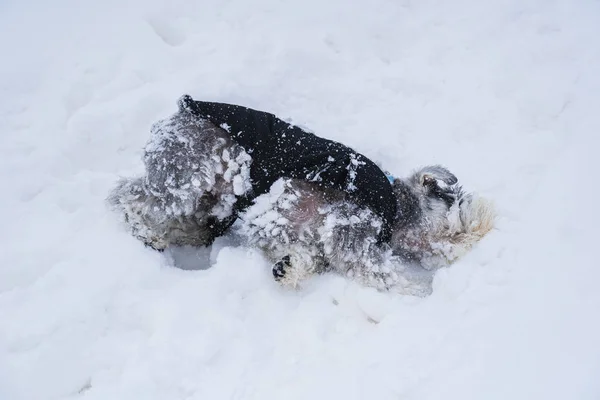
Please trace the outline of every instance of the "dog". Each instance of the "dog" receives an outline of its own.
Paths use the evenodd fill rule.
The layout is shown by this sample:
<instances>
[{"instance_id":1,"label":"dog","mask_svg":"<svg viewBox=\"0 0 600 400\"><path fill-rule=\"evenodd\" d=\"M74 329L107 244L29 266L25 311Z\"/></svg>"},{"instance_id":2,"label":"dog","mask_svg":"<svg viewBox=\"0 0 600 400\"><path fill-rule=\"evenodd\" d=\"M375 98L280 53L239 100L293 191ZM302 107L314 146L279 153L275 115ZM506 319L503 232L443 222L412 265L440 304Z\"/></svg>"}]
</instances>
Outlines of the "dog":
<instances>
[{"instance_id":1,"label":"dog","mask_svg":"<svg viewBox=\"0 0 600 400\"><path fill-rule=\"evenodd\" d=\"M336 272L379 290L396 290L403 293L425 295L431 292L430 280L424 284L417 271L432 271L450 264L463 255L493 228L494 212L490 202L463 190L455 176L447 169L438 165L423 167L403 179L393 177L363 155L341 144L317 136L306 130L284 122L272 114L234 105L195 101L185 94L178 101L178 111L171 116L154 124L143 156L146 172L144 176L121 179L108 197L109 205L120 215L131 233L149 247L161 251L173 246L210 246L216 238L229 232L238 236L249 246L261 249L272 264L272 273L277 282L297 288L303 280L316 273Z\"/></svg>"}]
</instances>

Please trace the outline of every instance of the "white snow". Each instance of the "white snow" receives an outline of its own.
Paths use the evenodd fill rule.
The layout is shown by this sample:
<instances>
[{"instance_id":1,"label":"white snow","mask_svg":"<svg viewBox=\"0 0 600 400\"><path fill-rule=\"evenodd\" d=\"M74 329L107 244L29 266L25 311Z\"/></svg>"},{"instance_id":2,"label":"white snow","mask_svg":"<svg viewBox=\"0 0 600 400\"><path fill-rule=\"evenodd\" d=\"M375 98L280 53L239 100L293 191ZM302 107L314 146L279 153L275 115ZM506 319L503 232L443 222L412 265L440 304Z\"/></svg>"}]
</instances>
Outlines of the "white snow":
<instances>
[{"instance_id":1,"label":"white snow","mask_svg":"<svg viewBox=\"0 0 600 400\"><path fill-rule=\"evenodd\" d=\"M511 399L600 399L600 269L597 255L598 205L597 155L600 129L600 2L591 0L360 0L352 1L218 0L1 1L0 5L0 182L2 186L0 260L0 400L75 399ZM494 200L500 217L496 229L454 266L437 272L432 295L423 299L373 291L337 276L317 276L297 292L278 288L262 255L222 238L212 249L160 254L147 249L125 231L103 202L118 177L142 172L141 151L153 122L172 113L183 92L204 100L235 102L289 117L319 134L353 146L399 177L424 164L443 164L458 176L464 186Z\"/></svg>"}]
</instances>

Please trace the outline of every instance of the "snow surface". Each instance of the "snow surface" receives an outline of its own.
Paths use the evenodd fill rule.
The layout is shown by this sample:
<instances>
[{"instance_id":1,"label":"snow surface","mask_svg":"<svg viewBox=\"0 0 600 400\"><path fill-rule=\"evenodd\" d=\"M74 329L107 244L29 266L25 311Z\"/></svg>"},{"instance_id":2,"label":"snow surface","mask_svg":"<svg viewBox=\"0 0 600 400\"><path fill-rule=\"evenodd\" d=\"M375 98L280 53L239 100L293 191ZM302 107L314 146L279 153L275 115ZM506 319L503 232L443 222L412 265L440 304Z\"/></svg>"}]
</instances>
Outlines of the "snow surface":
<instances>
[{"instance_id":1,"label":"snow surface","mask_svg":"<svg viewBox=\"0 0 600 400\"><path fill-rule=\"evenodd\" d=\"M367 0L344 1L226 0L0 1L0 164L2 225L0 253L0 400L63 399L600 399L600 269L597 255L598 223L598 185L596 156L600 126L600 2L589 0ZM174 112L176 99L184 92L205 100L234 102L276 113L329 138L342 141L378 161L397 177L423 164L442 163L455 173L466 187L494 200L500 215L496 229L454 266L437 272L432 296L422 299L366 289L335 275L318 276L297 293L278 288L263 257L224 238L210 249L158 254L131 238L106 207L104 199L118 177L142 172L141 151L153 122Z\"/></svg>"}]
</instances>

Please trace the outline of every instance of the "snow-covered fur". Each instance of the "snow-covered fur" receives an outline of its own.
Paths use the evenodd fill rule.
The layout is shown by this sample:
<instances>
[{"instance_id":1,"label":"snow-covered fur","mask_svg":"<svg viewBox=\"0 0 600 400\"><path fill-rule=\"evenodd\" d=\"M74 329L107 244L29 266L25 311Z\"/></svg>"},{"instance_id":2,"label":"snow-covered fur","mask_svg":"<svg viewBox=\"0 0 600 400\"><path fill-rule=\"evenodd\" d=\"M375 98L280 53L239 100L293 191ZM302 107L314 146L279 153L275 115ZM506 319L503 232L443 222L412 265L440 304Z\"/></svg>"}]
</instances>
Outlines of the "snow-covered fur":
<instances>
[{"instance_id":1,"label":"snow-covered fur","mask_svg":"<svg viewBox=\"0 0 600 400\"><path fill-rule=\"evenodd\" d=\"M144 149L145 176L129 179L121 179L107 200L112 208L121 214L134 236L154 249L163 250L170 245L208 246L221 234L220 227L228 225L227 220L232 214L237 198L250 190L249 169L251 158L241 147L233 143L225 131L206 121L193 118L187 113L178 113L152 126L150 139Z\"/></svg>"},{"instance_id":2,"label":"snow-covered fur","mask_svg":"<svg viewBox=\"0 0 600 400\"><path fill-rule=\"evenodd\" d=\"M423 271L446 266L460 257L493 227L494 214L489 202L462 191L454 175L440 165L421 168L405 179L395 179L392 183L398 206L391 242L381 245L376 242L383 223L380 218L367 208L362 208L348 200L342 192L323 188L306 181L281 178L273 184L269 192L256 198L253 204L236 211L236 203L252 190L249 173L252 158L230 139L226 130L184 112L178 113L153 125L144 155L146 176L121 180L109 196L109 204L121 214L132 234L154 249L162 250L171 245L207 246L237 219L232 229L249 245L260 248L273 263L273 274L280 283L295 287L307 277L315 273L334 271L381 290L396 289L404 293L423 295L431 290L414 276L415 266Z\"/></svg>"},{"instance_id":3,"label":"snow-covered fur","mask_svg":"<svg viewBox=\"0 0 600 400\"><path fill-rule=\"evenodd\" d=\"M268 194L261 196L241 217L242 222L234 227L251 245L260 247L274 263L274 276L284 284L295 287L312 274L327 271L334 271L381 290L395 289L404 293L420 295L428 294L431 290L430 281L422 281L423 275L415 274L415 266L429 271L449 265L463 255L493 227L494 211L488 201L463 192L455 177L441 166L422 168L407 179L394 179L394 192L399 201L419 203L418 213L405 214L410 207L400 208L394 226L392 240L381 247L375 241L381 229L381 220L372 212L347 201L340 192L326 191L300 180L281 179L274 184ZM443 179L454 183L444 185Z\"/></svg>"}]
</instances>

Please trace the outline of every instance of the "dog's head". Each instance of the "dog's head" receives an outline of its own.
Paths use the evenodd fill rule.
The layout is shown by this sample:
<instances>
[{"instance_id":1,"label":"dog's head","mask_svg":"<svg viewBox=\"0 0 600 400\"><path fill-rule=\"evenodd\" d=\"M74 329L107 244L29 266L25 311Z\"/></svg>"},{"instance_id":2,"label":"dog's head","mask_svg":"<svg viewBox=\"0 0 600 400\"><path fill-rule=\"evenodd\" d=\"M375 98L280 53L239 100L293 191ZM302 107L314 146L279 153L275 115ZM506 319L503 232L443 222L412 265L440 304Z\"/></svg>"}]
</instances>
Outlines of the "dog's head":
<instances>
[{"instance_id":1,"label":"dog's head","mask_svg":"<svg viewBox=\"0 0 600 400\"><path fill-rule=\"evenodd\" d=\"M395 179L393 184L399 208L392 241L392 247L405 258L420 262L424 267L433 268L449 264L464 254L470 247L484 236L493 227L494 213L491 204L487 201L464 191L455 175L443 167L435 165L422 168L406 179Z\"/></svg>"}]
</instances>

